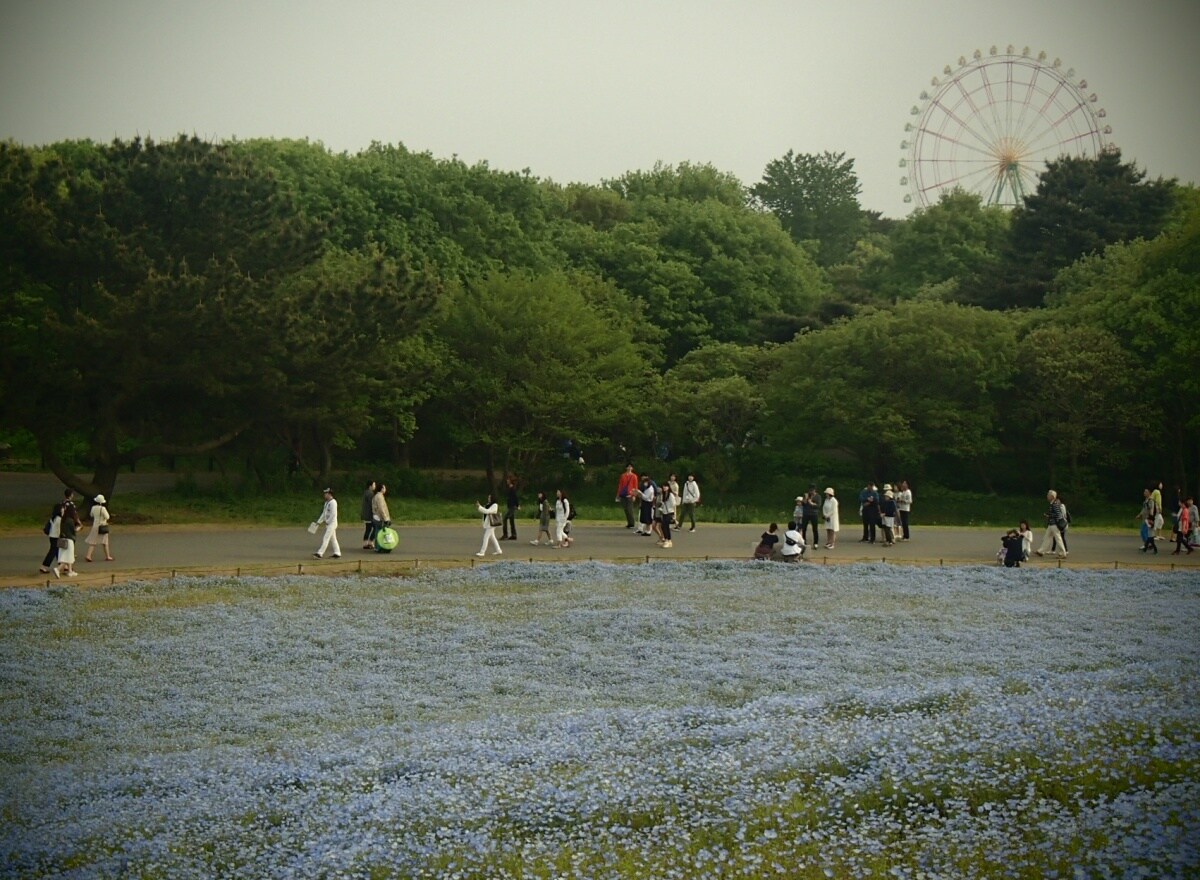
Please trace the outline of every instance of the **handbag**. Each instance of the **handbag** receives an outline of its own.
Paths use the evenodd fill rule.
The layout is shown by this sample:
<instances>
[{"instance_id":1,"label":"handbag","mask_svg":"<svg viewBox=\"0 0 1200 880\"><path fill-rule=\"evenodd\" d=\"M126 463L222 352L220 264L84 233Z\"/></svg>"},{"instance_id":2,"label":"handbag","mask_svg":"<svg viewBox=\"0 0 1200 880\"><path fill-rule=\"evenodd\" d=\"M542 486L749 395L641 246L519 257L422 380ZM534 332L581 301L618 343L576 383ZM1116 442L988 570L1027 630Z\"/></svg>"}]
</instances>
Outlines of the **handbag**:
<instances>
[{"instance_id":1,"label":"handbag","mask_svg":"<svg viewBox=\"0 0 1200 880\"><path fill-rule=\"evenodd\" d=\"M497 527L501 526L502 522L501 516L497 513L488 513L487 516L488 527Z\"/></svg>"},{"instance_id":2,"label":"handbag","mask_svg":"<svg viewBox=\"0 0 1200 880\"><path fill-rule=\"evenodd\" d=\"M110 529L108 525L104 524L98 527L98 534L105 535L109 534Z\"/></svg>"}]
</instances>

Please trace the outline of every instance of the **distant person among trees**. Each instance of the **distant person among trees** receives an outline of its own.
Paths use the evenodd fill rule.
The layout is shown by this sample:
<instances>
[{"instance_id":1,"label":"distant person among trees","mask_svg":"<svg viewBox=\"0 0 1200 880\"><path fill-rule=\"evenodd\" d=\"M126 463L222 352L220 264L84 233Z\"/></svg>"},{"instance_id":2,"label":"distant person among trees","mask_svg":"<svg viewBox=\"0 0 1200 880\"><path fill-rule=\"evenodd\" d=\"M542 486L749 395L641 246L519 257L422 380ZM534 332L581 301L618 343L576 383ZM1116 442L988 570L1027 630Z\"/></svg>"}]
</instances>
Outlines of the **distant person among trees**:
<instances>
[{"instance_id":1,"label":"distant person among trees","mask_svg":"<svg viewBox=\"0 0 1200 880\"><path fill-rule=\"evenodd\" d=\"M659 543L665 550L673 547L671 528L673 523L676 509L676 495L670 488L670 481L661 493L661 502L659 506L661 539Z\"/></svg>"},{"instance_id":2,"label":"distant person among trees","mask_svg":"<svg viewBox=\"0 0 1200 880\"><path fill-rule=\"evenodd\" d=\"M825 545L826 549L835 549L838 534L840 527L839 504L832 487L827 487L824 491L824 499L822 507L822 514L825 521L827 541Z\"/></svg>"},{"instance_id":3,"label":"distant person among trees","mask_svg":"<svg viewBox=\"0 0 1200 880\"><path fill-rule=\"evenodd\" d=\"M910 516L913 499L913 493L906 480L901 480L897 487L895 499L900 521L901 539L906 541L910 539Z\"/></svg>"},{"instance_id":4,"label":"distant person among trees","mask_svg":"<svg viewBox=\"0 0 1200 880\"><path fill-rule=\"evenodd\" d=\"M1200 511L1193 497L1189 496L1186 500L1188 506L1191 524L1191 535L1189 541L1192 549L1200 545Z\"/></svg>"},{"instance_id":5,"label":"distant person among trees","mask_svg":"<svg viewBox=\"0 0 1200 880\"><path fill-rule=\"evenodd\" d=\"M376 530L373 509L373 501L377 488L376 480L368 480L365 486L360 508L360 515L364 525L364 531L362 539L362 549L369 550L374 549L374 538Z\"/></svg>"},{"instance_id":6,"label":"distant person among trees","mask_svg":"<svg viewBox=\"0 0 1200 880\"><path fill-rule=\"evenodd\" d=\"M701 491L694 474L689 474L684 484L681 497L681 509L678 520L680 528L686 520L690 521L690 532L696 531L695 509L701 502Z\"/></svg>"},{"instance_id":7,"label":"distant person among trees","mask_svg":"<svg viewBox=\"0 0 1200 880\"><path fill-rule=\"evenodd\" d=\"M1047 522L1047 528L1041 546L1036 552L1038 556L1043 556L1048 552L1054 551L1059 558L1065 558L1068 554L1062 539L1062 530L1066 525L1063 515L1063 510L1055 490L1049 490L1046 497L1049 504L1048 509L1044 515Z\"/></svg>"},{"instance_id":8,"label":"distant person among trees","mask_svg":"<svg viewBox=\"0 0 1200 880\"><path fill-rule=\"evenodd\" d=\"M626 528L635 529L635 508L640 506L640 496L638 476L634 471L632 463L628 463L619 479L615 500L622 505L627 521Z\"/></svg>"}]
</instances>

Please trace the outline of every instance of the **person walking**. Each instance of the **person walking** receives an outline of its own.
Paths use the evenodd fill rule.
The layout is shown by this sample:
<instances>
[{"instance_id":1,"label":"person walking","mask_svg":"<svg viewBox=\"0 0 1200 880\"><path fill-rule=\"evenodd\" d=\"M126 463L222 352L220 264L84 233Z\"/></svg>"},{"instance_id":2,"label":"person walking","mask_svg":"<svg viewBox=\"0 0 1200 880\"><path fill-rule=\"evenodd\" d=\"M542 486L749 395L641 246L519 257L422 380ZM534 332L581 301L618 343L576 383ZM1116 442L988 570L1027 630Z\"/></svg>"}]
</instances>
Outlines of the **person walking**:
<instances>
[{"instance_id":1,"label":"person walking","mask_svg":"<svg viewBox=\"0 0 1200 880\"><path fill-rule=\"evenodd\" d=\"M1152 550L1157 554L1158 550L1154 535L1155 509L1151 488L1143 489L1143 503L1140 513L1134 518L1140 521L1139 531L1142 542L1141 552L1145 553Z\"/></svg>"},{"instance_id":2,"label":"person walking","mask_svg":"<svg viewBox=\"0 0 1200 880\"><path fill-rule=\"evenodd\" d=\"M499 507L494 495L488 494L486 504L477 503L477 510L482 516L483 539L480 550L475 555L483 558L489 545L494 548L492 555L501 555L503 552L498 543L495 532L496 528L501 525L501 516L499 512Z\"/></svg>"},{"instance_id":3,"label":"person walking","mask_svg":"<svg viewBox=\"0 0 1200 880\"><path fill-rule=\"evenodd\" d=\"M1193 549L1200 545L1200 511L1193 497L1189 496L1186 500L1188 506L1192 531L1188 542Z\"/></svg>"},{"instance_id":4,"label":"person walking","mask_svg":"<svg viewBox=\"0 0 1200 880\"><path fill-rule=\"evenodd\" d=\"M1069 547L1067 539L1067 532L1069 531L1072 521L1069 511L1065 502L1060 495L1058 501L1061 509L1062 517L1060 524L1060 535L1062 542L1064 551L1069 553Z\"/></svg>"},{"instance_id":5,"label":"person walking","mask_svg":"<svg viewBox=\"0 0 1200 880\"><path fill-rule=\"evenodd\" d=\"M544 492L539 492L537 496L537 508L539 524L539 530L536 539L530 542L531 545L538 546L541 542L541 535L546 535L546 545L553 545L553 538L550 531L549 523L552 512L552 505Z\"/></svg>"},{"instance_id":6,"label":"person walking","mask_svg":"<svg viewBox=\"0 0 1200 880\"><path fill-rule=\"evenodd\" d=\"M362 541L362 550L374 550L374 539L377 528L373 512L373 501L377 488L377 481L369 480L365 486L360 508L360 515L364 525L364 531Z\"/></svg>"},{"instance_id":7,"label":"person walking","mask_svg":"<svg viewBox=\"0 0 1200 880\"><path fill-rule=\"evenodd\" d=\"M690 522L689 531L693 532L696 530L695 509L701 502L701 491L694 474L689 474L684 484L680 500L681 507L679 513L678 522L681 529L685 520Z\"/></svg>"},{"instance_id":8,"label":"person walking","mask_svg":"<svg viewBox=\"0 0 1200 880\"><path fill-rule=\"evenodd\" d=\"M645 536L651 535L654 518L654 508L656 497L656 490L653 481L644 474L641 479L641 488L639 493L640 507L639 522L636 533Z\"/></svg>"},{"instance_id":9,"label":"person walking","mask_svg":"<svg viewBox=\"0 0 1200 880\"><path fill-rule=\"evenodd\" d=\"M669 488L670 482L662 494L661 513L661 529L662 539L659 543L665 550L673 547L671 527L673 523L676 509L676 494Z\"/></svg>"},{"instance_id":10,"label":"person walking","mask_svg":"<svg viewBox=\"0 0 1200 880\"><path fill-rule=\"evenodd\" d=\"M69 577L75 577L79 574L74 570L75 556L75 541L77 530L81 523L77 515L71 516L64 513L61 520L60 531L57 543L57 558L53 572L56 578L60 577L64 574ZM71 507L75 507L72 502Z\"/></svg>"},{"instance_id":11,"label":"person walking","mask_svg":"<svg viewBox=\"0 0 1200 880\"><path fill-rule=\"evenodd\" d=\"M84 558L84 562L91 562L96 545L103 545L105 554L105 561L114 561L110 547L110 524L111 517L106 505L106 497L102 494L97 494L90 512L92 525L84 542L89 545Z\"/></svg>"},{"instance_id":12,"label":"person walking","mask_svg":"<svg viewBox=\"0 0 1200 880\"><path fill-rule=\"evenodd\" d=\"M375 549L375 539L382 529L390 527L391 523L390 511L386 500L387 488L385 484L378 483L372 496L371 507L372 525L371 542L366 545L366 549Z\"/></svg>"},{"instance_id":13,"label":"person walking","mask_svg":"<svg viewBox=\"0 0 1200 880\"><path fill-rule=\"evenodd\" d=\"M324 525L325 527L320 546L313 556L319 559L323 557L327 549L332 549L332 558L341 558L341 552L336 533L338 526L338 505L332 489L328 487L323 490L324 504L321 515L314 525L319 526Z\"/></svg>"},{"instance_id":14,"label":"person walking","mask_svg":"<svg viewBox=\"0 0 1200 880\"><path fill-rule=\"evenodd\" d=\"M1050 507L1044 515L1047 521L1047 528L1040 548L1035 551L1038 556L1043 556L1052 549L1060 559L1065 558L1068 554L1062 539L1062 529L1066 524L1063 518L1062 505L1058 502L1057 493L1053 490L1049 490L1046 497Z\"/></svg>"},{"instance_id":15,"label":"person walking","mask_svg":"<svg viewBox=\"0 0 1200 880\"><path fill-rule=\"evenodd\" d=\"M1185 548L1188 554L1194 552L1190 542L1190 534L1192 529L1191 510L1186 500L1180 499L1179 507L1175 516L1176 522L1175 536L1176 540L1176 548L1171 555L1179 555Z\"/></svg>"},{"instance_id":16,"label":"person walking","mask_svg":"<svg viewBox=\"0 0 1200 880\"><path fill-rule=\"evenodd\" d=\"M639 480L631 462L626 464L623 474L619 478L616 497L616 501L622 505L627 521L626 529L635 529L635 510L640 504Z\"/></svg>"},{"instance_id":17,"label":"person walking","mask_svg":"<svg viewBox=\"0 0 1200 880\"><path fill-rule=\"evenodd\" d=\"M557 489L556 493L555 510L555 542L553 546L557 548L565 548L571 546L572 540L570 533L570 520L572 511L570 501L563 489Z\"/></svg>"},{"instance_id":18,"label":"person walking","mask_svg":"<svg viewBox=\"0 0 1200 880\"><path fill-rule=\"evenodd\" d=\"M49 538L49 547L39 569L40 573L50 573L58 554L58 542L61 532L61 525L64 513L66 509L74 510L73 498L73 490L65 488L62 500L55 504L52 508L44 533Z\"/></svg>"},{"instance_id":19,"label":"person walking","mask_svg":"<svg viewBox=\"0 0 1200 880\"><path fill-rule=\"evenodd\" d=\"M517 540L516 519L516 514L520 507L515 477L509 476L506 482L506 508L502 523L503 527L501 540Z\"/></svg>"},{"instance_id":20,"label":"person walking","mask_svg":"<svg viewBox=\"0 0 1200 880\"><path fill-rule=\"evenodd\" d=\"M824 491L824 499L822 507L822 513L825 521L827 541L825 545L826 549L835 549L837 537L840 530L839 504L832 487L827 487Z\"/></svg>"},{"instance_id":21,"label":"person walking","mask_svg":"<svg viewBox=\"0 0 1200 880\"><path fill-rule=\"evenodd\" d=\"M1151 492L1154 502L1156 510L1154 525L1154 540L1161 540L1161 531L1165 523L1163 503L1162 496L1163 482L1160 480L1152 485Z\"/></svg>"},{"instance_id":22,"label":"person walking","mask_svg":"<svg viewBox=\"0 0 1200 880\"><path fill-rule=\"evenodd\" d=\"M913 499L913 494L909 485L906 480L901 480L897 487L898 491L895 496L896 505L900 522L900 539L906 541L910 540L910 516Z\"/></svg>"}]
</instances>

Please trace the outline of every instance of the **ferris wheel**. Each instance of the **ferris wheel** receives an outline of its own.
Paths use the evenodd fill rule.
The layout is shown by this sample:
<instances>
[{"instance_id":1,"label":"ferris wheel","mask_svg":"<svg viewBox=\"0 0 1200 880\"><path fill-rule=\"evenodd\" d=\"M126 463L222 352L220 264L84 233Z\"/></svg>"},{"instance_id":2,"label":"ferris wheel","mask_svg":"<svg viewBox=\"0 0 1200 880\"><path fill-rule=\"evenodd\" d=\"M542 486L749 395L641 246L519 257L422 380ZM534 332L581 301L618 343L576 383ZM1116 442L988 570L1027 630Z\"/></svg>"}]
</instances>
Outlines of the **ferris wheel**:
<instances>
[{"instance_id":1,"label":"ferris wheel","mask_svg":"<svg viewBox=\"0 0 1200 880\"><path fill-rule=\"evenodd\" d=\"M1011 45L1001 54L994 45L986 56L977 49L970 60L960 56L956 70L947 65L942 76L931 79L932 91L923 91L910 112L914 118L905 127L902 185L910 189L903 201L925 207L936 203L941 193L957 187L979 195L984 204L1014 207L1036 188L1037 178L1047 162L1063 156L1084 157L1100 155L1112 130L1105 122L1106 111L1096 108L1097 96L1089 93L1087 80L1076 80L1074 69L1063 70L1059 58L1047 63L1045 51L1032 56L1028 47L1018 54Z\"/></svg>"}]
</instances>

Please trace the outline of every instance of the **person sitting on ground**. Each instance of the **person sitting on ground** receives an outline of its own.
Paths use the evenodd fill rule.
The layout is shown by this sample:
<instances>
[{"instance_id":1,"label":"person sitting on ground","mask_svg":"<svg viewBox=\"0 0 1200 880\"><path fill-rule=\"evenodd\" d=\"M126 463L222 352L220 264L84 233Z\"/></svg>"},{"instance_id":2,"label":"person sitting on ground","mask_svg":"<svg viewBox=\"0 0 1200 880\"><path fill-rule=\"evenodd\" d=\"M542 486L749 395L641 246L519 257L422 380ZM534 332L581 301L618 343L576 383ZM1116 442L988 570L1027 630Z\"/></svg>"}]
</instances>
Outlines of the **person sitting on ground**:
<instances>
[{"instance_id":1,"label":"person sitting on ground","mask_svg":"<svg viewBox=\"0 0 1200 880\"><path fill-rule=\"evenodd\" d=\"M766 532L762 534L759 544L755 547L754 554L754 559L759 560L769 560L777 558L777 552L776 548L779 542L778 529L777 523L771 522Z\"/></svg>"}]
</instances>

